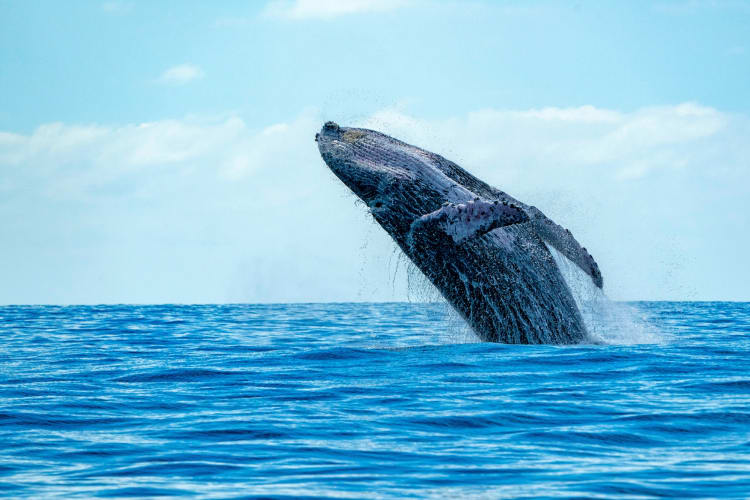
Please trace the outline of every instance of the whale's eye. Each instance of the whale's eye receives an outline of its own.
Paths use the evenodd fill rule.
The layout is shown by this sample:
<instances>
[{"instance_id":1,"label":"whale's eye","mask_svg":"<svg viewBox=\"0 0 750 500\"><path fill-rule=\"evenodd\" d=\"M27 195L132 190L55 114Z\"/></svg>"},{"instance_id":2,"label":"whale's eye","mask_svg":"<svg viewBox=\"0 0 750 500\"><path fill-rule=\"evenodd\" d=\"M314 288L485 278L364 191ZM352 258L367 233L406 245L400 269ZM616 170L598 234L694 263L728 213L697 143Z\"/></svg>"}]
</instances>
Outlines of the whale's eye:
<instances>
[{"instance_id":1,"label":"whale's eye","mask_svg":"<svg viewBox=\"0 0 750 500\"><path fill-rule=\"evenodd\" d=\"M381 208L383 204L383 203L379 201L374 204L375 208Z\"/></svg>"}]
</instances>

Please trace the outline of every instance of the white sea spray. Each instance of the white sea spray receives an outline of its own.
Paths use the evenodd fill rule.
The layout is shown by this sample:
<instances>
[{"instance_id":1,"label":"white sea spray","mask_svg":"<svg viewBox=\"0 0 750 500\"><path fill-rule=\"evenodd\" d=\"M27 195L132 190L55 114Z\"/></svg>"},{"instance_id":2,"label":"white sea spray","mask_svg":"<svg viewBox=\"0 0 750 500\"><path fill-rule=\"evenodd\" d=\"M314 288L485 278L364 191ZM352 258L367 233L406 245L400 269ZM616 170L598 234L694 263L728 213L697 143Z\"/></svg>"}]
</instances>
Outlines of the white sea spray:
<instances>
[{"instance_id":1,"label":"white sea spray","mask_svg":"<svg viewBox=\"0 0 750 500\"><path fill-rule=\"evenodd\" d=\"M547 246L568 286L583 317L590 339L593 343L614 344L638 344L661 343L666 340L665 336L656 329L639 311L625 303L610 300L602 290L594 285L590 277L562 254L551 246Z\"/></svg>"}]
</instances>

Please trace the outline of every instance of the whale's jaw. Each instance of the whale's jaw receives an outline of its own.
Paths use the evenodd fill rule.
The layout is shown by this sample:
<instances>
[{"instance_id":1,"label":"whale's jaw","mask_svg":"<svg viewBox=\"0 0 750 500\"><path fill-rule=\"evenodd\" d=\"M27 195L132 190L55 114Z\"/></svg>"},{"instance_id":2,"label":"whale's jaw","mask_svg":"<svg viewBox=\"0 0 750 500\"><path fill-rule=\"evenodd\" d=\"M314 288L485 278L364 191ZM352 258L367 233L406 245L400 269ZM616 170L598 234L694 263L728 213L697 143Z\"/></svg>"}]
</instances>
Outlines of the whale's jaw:
<instances>
[{"instance_id":1,"label":"whale's jaw","mask_svg":"<svg viewBox=\"0 0 750 500\"><path fill-rule=\"evenodd\" d=\"M457 165L439 156L372 130L343 127L328 121L316 137L322 158L337 177L367 205L376 221L389 233L400 247L468 323L482 340L511 343L574 343L586 339L586 330L574 300L546 244L553 246L588 274L596 285L601 287L601 276L595 262L567 231L553 223L536 208L525 204L477 179Z\"/></svg>"}]
</instances>

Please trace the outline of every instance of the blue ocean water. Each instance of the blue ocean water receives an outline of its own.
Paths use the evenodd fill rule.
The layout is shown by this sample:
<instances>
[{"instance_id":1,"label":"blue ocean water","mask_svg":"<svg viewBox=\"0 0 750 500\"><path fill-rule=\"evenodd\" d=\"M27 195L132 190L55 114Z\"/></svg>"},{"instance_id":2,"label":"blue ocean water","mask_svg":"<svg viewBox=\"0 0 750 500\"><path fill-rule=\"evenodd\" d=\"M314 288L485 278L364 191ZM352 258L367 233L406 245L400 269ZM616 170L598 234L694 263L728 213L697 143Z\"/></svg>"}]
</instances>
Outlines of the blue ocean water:
<instances>
[{"instance_id":1,"label":"blue ocean water","mask_svg":"<svg viewBox=\"0 0 750 500\"><path fill-rule=\"evenodd\" d=\"M165 497L235 498L254 497L571 497L748 497L750 486L750 303L633 303L663 335L662 342L630 345L522 346L463 342L469 338L440 304L370 304L95 306L55 307L18 306L0 307L0 493L16 498Z\"/></svg>"}]
</instances>

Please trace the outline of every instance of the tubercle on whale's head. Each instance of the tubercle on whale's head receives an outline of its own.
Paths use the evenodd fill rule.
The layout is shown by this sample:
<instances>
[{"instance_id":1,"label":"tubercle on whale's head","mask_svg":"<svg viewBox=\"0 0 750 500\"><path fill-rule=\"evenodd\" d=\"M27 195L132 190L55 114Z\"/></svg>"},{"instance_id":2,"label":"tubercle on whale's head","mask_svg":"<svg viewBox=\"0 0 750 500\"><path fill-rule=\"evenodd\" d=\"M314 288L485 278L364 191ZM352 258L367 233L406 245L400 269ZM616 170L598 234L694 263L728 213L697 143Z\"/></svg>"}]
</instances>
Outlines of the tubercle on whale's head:
<instances>
[{"instance_id":1,"label":"tubercle on whale's head","mask_svg":"<svg viewBox=\"0 0 750 500\"><path fill-rule=\"evenodd\" d=\"M475 195L444 175L432 162L430 153L392 138L382 133L366 129L342 127L333 122L327 122L315 137L321 156L333 173L359 197L369 208L377 221L398 240L405 236L414 220L437 209L446 201L459 202L472 199Z\"/></svg>"}]
</instances>

